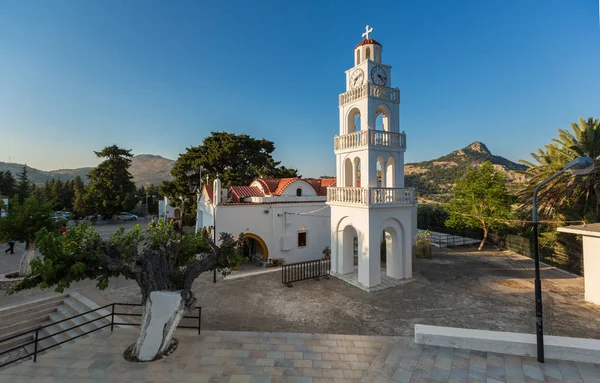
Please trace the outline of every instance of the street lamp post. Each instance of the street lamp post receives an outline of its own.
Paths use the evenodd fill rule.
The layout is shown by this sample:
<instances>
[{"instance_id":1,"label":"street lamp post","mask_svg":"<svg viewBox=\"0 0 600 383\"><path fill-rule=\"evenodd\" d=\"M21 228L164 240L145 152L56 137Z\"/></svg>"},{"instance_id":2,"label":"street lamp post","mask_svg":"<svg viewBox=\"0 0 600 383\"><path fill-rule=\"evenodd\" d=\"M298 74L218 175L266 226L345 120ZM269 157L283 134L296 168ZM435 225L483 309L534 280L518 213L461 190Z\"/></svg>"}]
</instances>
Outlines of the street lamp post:
<instances>
[{"instance_id":1,"label":"street lamp post","mask_svg":"<svg viewBox=\"0 0 600 383\"><path fill-rule=\"evenodd\" d=\"M545 180L536 187L533 194L533 206L532 211L534 258L535 266L535 290L536 312L536 326L537 348L537 360L542 363L544 362L543 322L542 301L542 293L540 272L539 259L538 223L537 195L540 189L549 182L568 171L575 175L583 175L591 172L594 168L594 161L589 157L579 157L566 164L562 170Z\"/></svg>"}]
</instances>

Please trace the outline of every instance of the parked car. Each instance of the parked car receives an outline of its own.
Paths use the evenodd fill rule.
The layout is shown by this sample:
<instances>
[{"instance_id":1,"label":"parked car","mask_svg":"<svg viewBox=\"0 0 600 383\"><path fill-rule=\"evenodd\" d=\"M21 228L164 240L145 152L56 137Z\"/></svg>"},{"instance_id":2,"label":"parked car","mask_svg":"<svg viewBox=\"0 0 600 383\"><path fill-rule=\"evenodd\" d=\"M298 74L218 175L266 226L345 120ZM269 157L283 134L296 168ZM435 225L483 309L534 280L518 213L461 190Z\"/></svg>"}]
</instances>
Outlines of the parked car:
<instances>
[{"instance_id":1,"label":"parked car","mask_svg":"<svg viewBox=\"0 0 600 383\"><path fill-rule=\"evenodd\" d=\"M121 212L118 216L119 219L124 220L137 220L138 218L139 217L135 215L130 213L125 212Z\"/></svg>"}]
</instances>

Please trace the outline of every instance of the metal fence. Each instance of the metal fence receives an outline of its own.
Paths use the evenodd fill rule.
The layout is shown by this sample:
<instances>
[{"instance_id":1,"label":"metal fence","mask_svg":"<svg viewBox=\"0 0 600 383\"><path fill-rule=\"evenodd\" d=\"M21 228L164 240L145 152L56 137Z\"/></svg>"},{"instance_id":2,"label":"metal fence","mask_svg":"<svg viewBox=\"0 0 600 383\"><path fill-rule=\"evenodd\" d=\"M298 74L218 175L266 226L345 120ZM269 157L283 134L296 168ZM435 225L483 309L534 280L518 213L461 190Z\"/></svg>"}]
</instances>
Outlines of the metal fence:
<instances>
[{"instance_id":1,"label":"metal fence","mask_svg":"<svg viewBox=\"0 0 600 383\"><path fill-rule=\"evenodd\" d=\"M282 283L288 287L292 287L292 283L304 280L313 279L317 280L321 277L329 279L331 267L331 260L318 259L320 260L316 260L282 265Z\"/></svg>"},{"instance_id":2,"label":"metal fence","mask_svg":"<svg viewBox=\"0 0 600 383\"><path fill-rule=\"evenodd\" d=\"M22 348L26 350L27 354L18 358L7 361L0 365L1 368L26 358L33 357L33 361L36 362L38 355L42 352L61 345L70 341L108 327L113 331L114 325L135 326L140 326L141 323L115 322L115 315L141 317L142 314L135 313L115 312L115 306L121 306L142 307L142 304L120 303L111 303L62 320L45 325L32 330L25 331L1 340L0 344L10 341L14 339L32 334L34 335L34 340L0 352L0 356L4 355ZM39 348L41 342L60 334L65 334L69 331L92 323L110 317L110 322L91 330L46 347ZM55 325L86 315L103 310L111 308L111 312L68 328L42 337L40 337L40 331ZM198 311L198 316L184 316L185 319L197 319L197 326L187 326L179 325L178 328L197 329L200 335L201 319L201 307L195 307ZM33 345L33 352L27 351L25 347Z\"/></svg>"}]
</instances>

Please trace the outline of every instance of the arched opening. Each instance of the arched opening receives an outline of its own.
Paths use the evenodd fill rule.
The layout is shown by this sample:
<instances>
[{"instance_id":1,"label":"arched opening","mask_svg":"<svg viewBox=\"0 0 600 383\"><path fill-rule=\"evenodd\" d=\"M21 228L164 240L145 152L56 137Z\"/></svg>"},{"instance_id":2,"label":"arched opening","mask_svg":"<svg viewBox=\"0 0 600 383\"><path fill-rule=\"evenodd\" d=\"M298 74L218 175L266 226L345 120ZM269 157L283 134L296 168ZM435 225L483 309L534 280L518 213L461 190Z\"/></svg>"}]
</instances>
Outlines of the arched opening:
<instances>
[{"instance_id":1,"label":"arched opening","mask_svg":"<svg viewBox=\"0 0 600 383\"><path fill-rule=\"evenodd\" d=\"M356 157L354 160L353 173L353 187L361 187L361 164L360 157Z\"/></svg>"},{"instance_id":2,"label":"arched opening","mask_svg":"<svg viewBox=\"0 0 600 383\"><path fill-rule=\"evenodd\" d=\"M381 62L381 48L379 47L375 47L375 61L379 63Z\"/></svg>"},{"instance_id":3,"label":"arched opening","mask_svg":"<svg viewBox=\"0 0 600 383\"><path fill-rule=\"evenodd\" d=\"M256 258L257 259L262 259L262 261L267 261L269 256L268 248L265 242L258 236L254 234L250 233L243 233L244 240L243 245L243 256L248 259Z\"/></svg>"},{"instance_id":4,"label":"arched opening","mask_svg":"<svg viewBox=\"0 0 600 383\"><path fill-rule=\"evenodd\" d=\"M361 62L360 59L360 49L357 49L356 52L356 60L355 65L357 65Z\"/></svg>"},{"instance_id":5,"label":"arched opening","mask_svg":"<svg viewBox=\"0 0 600 383\"><path fill-rule=\"evenodd\" d=\"M385 262L386 274L387 276L398 279L404 278L408 278L412 276L412 265L410 253L406 254L405 243L405 231L403 226L397 219L389 218L383 223L381 231L381 263Z\"/></svg>"},{"instance_id":6,"label":"arched opening","mask_svg":"<svg viewBox=\"0 0 600 383\"><path fill-rule=\"evenodd\" d=\"M378 157L376 163L376 172L377 186L378 188L385 187L386 187L385 180L384 165L385 163L383 158L382 157Z\"/></svg>"},{"instance_id":7,"label":"arched opening","mask_svg":"<svg viewBox=\"0 0 600 383\"><path fill-rule=\"evenodd\" d=\"M181 218L181 212L180 208L175 208L174 211L174 217L176 220L180 220Z\"/></svg>"},{"instance_id":8,"label":"arched opening","mask_svg":"<svg viewBox=\"0 0 600 383\"><path fill-rule=\"evenodd\" d=\"M342 248L342 255L343 259L342 263L343 267L342 274L350 273L354 271L354 266L358 266L358 250L360 247L359 243L359 239L356 231L352 225L348 225L343 229Z\"/></svg>"},{"instance_id":9,"label":"arched opening","mask_svg":"<svg viewBox=\"0 0 600 383\"><path fill-rule=\"evenodd\" d=\"M371 55L371 51L370 47L367 47L366 50L366 55L365 59L372 59Z\"/></svg>"},{"instance_id":10,"label":"arched opening","mask_svg":"<svg viewBox=\"0 0 600 383\"><path fill-rule=\"evenodd\" d=\"M296 191L296 196L300 197L301 195L302 197L302 190L301 188L297 188Z\"/></svg>"},{"instance_id":11,"label":"arched opening","mask_svg":"<svg viewBox=\"0 0 600 383\"><path fill-rule=\"evenodd\" d=\"M395 172L395 161L393 156L389 156L386 166L385 177L386 182L385 183L385 187L392 187L390 188L396 187Z\"/></svg>"},{"instance_id":12,"label":"arched opening","mask_svg":"<svg viewBox=\"0 0 600 383\"><path fill-rule=\"evenodd\" d=\"M379 105L376 109L376 120L375 129L382 131L390 131L390 120L391 120L390 116L391 114L388 108L384 105Z\"/></svg>"},{"instance_id":13,"label":"arched opening","mask_svg":"<svg viewBox=\"0 0 600 383\"><path fill-rule=\"evenodd\" d=\"M360 111L358 108L354 108L352 109L351 109L348 115L347 126L347 132L345 133L352 133L361 129L361 118Z\"/></svg>"},{"instance_id":14,"label":"arched opening","mask_svg":"<svg viewBox=\"0 0 600 383\"><path fill-rule=\"evenodd\" d=\"M344 182L343 186L346 187L352 187L353 185L353 164L351 159L350 158L346 158L344 162Z\"/></svg>"}]
</instances>

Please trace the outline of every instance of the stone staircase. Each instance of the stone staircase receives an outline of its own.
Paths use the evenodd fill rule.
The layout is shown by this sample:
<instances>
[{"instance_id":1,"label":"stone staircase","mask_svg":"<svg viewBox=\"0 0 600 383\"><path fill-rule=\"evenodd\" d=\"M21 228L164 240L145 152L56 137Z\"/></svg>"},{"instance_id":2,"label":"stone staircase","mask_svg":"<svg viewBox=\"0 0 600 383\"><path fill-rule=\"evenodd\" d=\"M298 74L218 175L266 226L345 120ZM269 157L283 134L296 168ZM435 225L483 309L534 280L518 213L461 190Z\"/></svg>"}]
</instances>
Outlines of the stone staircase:
<instances>
[{"instance_id":1,"label":"stone staircase","mask_svg":"<svg viewBox=\"0 0 600 383\"><path fill-rule=\"evenodd\" d=\"M0 309L0 353L19 346L23 346L14 351L0 356L0 364L34 352L34 345L25 345L34 340L35 334L34 330L48 325L48 327L41 329L38 335L40 340L51 335L51 337L38 342L38 351L53 346L103 326L110 324L110 316L84 325L84 323L110 313L110 310L100 310L67 320L66 319L79 314L100 307L93 302L77 293L70 293L28 302ZM76 325L83 325L74 329L66 330ZM10 339L14 336L23 333L27 334Z\"/></svg>"}]
</instances>

